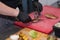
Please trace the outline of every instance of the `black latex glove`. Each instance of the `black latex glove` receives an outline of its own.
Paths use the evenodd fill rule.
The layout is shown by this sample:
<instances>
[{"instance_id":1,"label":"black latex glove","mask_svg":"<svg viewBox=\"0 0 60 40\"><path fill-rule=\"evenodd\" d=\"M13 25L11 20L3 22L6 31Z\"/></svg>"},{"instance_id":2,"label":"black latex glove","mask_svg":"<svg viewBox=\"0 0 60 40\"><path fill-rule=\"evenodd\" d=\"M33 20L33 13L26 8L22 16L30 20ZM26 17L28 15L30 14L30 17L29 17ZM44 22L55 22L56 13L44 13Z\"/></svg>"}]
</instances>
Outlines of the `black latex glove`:
<instances>
[{"instance_id":1,"label":"black latex glove","mask_svg":"<svg viewBox=\"0 0 60 40\"><path fill-rule=\"evenodd\" d=\"M41 12L43 9L43 7L41 3L33 1L33 7L34 11L36 11Z\"/></svg>"},{"instance_id":2,"label":"black latex glove","mask_svg":"<svg viewBox=\"0 0 60 40\"><path fill-rule=\"evenodd\" d=\"M18 20L24 22L22 23L27 23L31 21L30 15L29 17L28 14L21 12L20 12L17 18L20 19Z\"/></svg>"}]
</instances>

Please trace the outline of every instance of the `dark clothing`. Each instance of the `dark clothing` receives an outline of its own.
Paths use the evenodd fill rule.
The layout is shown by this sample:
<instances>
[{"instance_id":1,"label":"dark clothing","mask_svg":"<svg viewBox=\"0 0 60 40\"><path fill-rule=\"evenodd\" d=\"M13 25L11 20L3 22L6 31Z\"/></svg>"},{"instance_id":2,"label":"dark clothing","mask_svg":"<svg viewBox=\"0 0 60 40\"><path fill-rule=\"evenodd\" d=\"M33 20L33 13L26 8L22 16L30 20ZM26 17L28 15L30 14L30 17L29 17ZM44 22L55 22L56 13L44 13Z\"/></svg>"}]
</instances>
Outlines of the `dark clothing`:
<instances>
[{"instance_id":1,"label":"dark clothing","mask_svg":"<svg viewBox=\"0 0 60 40\"><path fill-rule=\"evenodd\" d=\"M2 0L0 1L7 5L11 7L16 8L20 1L18 0Z\"/></svg>"},{"instance_id":2,"label":"dark clothing","mask_svg":"<svg viewBox=\"0 0 60 40\"><path fill-rule=\"evenodd\" d=\"M5 40L7 38L11 35L17 32L23 28L21 28L13 24L13 21L2 18L0 18L0 40Z\"/></svg>"}]
</instances>

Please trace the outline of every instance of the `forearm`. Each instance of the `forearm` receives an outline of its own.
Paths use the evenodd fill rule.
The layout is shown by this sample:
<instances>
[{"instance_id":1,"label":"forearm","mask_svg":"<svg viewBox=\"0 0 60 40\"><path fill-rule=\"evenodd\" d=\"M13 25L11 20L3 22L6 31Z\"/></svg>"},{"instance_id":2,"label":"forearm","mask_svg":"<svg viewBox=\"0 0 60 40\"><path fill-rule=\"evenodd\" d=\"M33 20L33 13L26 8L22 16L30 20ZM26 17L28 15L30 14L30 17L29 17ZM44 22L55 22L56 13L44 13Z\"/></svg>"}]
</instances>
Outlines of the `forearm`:
<instances>
[{"instance_id":1,"label":"forearm","mask_svg":"<svg viewBox=\"0 0 60 40\"><path fill-rule=\"evenodd\" d=\"M9 7L1 2L0 3L0 14L10 16L16 16L14 17L18 16L19 11L10 7Z\"/></svg>"}]
</instances>

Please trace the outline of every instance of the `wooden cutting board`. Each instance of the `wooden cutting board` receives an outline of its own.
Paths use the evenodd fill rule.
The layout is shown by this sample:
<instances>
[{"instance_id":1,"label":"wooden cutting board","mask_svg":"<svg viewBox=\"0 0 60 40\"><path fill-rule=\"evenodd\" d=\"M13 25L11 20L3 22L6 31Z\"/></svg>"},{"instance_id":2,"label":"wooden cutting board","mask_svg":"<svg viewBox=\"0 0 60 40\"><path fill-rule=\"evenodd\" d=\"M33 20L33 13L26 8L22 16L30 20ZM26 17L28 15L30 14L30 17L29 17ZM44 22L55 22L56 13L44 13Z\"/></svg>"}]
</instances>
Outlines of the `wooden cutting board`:
<instances>
[{"instance_id":1,"label":"wooden cutting board","mask_svg":"<svg viewBox=\"0 0 60 40\"><path fill-rule=\"evenodd\" d=\"M25 34L24 36L28 36L25 38L30 38L32 40L42 40L40 39L44 40L47 40L48 36L49 35L36 31L37 33L37 37L36 38L32 38L29 34L29 32L33 29L25 28L21 30L18 32L14 34L16 34L20 35L20 33ZM10 40L9 36L6 40ZM12 35L13 35L13 34L12 33Z\"/></svg>"}]
</instances>

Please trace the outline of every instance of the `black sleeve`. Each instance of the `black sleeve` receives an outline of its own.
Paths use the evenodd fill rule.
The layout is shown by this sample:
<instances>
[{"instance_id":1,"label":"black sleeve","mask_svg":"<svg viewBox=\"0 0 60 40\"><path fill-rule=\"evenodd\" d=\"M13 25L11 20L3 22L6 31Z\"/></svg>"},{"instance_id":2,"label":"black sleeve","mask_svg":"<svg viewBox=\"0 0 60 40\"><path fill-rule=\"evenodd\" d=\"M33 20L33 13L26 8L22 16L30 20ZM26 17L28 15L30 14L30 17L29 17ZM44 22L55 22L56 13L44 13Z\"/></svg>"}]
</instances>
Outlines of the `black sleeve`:
<instances>
[{"instance_id":1,"label":"black sleeve","mask_svg":"<svg viewBox=\"0 0 60 40\"><path fill-rule=\"evenodd\" d=\"M0 0L0 1L1 1L2 0Z\"/></svg>"},{"instance_id":2,"label":"black sleeve","mask_svg":"<svg viewBox=\"0 0 60 40\"><path fill-rule=\"evenodd\" d=\"M1 0L0 1L1 3Z\"/></svg>"},{"instance_id":3,"label":"black sleeve","mask_svg":"<svg viewBox=\"0 0 60 40\"><path fill-rule=\"evenodd\" d=\"M0 0L0 2L1 2L10 7L15 8L16 8L19 3L19 0Z\"/></svg>"},{"instance_id":4,"label":"black sleeve","mask_svg":"<svg viewBox=\"0 0 60 40\"><path fill-rule=\"evenodd\" d=\"M1 2L5 0L0 0L0 2Z\"/></svg>"}]
</instances>

